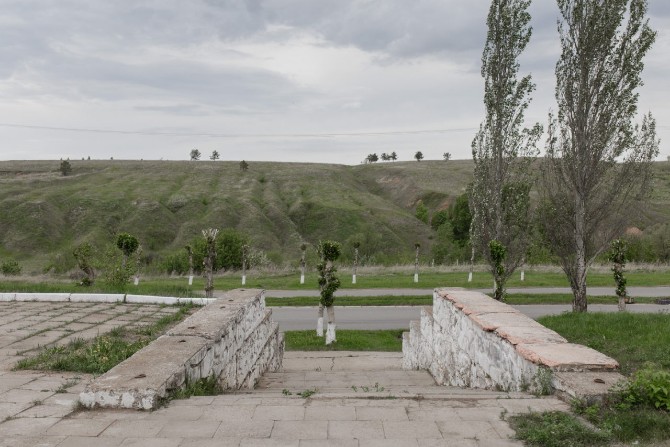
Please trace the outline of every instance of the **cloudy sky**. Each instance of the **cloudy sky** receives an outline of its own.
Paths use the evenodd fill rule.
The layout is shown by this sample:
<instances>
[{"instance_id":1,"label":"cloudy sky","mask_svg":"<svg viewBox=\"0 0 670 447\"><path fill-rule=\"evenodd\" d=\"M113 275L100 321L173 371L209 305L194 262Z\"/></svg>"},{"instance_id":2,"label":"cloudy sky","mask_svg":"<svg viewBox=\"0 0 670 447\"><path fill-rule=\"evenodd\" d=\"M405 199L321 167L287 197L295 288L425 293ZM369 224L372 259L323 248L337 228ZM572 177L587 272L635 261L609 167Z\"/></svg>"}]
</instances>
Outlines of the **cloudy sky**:
<instances>
[{"instance_id":1,"label":"cloudy sky","mask_svg":"<svg viewBox=\"0 0 670 447\"><path fill-rule=\"evenodd\" d=\"M106 159L188 159L190 150L197 147L206 158L216 149L224 160L261 160L360 163L367 154L396 151L401 159L411 159L418 149L429 159L440 159L445 151L458 159L470 158L470 143L483 114L480 60L485 37L488 0L151 0L0 0L0 159L51 159L88 157ZM640 91L640 111L652 111L658 120L662 160L670 155L670 1L649 0L651 26L659 32L656 44L646 59L645 85ZM557 8L553 0L535 0L531 6L533 38L522 59L522 73L531 72L538 87L526 120L545 122L548 110L553 106L554 66L559 52L556 28Z\"/></svg>"}]
</instances>

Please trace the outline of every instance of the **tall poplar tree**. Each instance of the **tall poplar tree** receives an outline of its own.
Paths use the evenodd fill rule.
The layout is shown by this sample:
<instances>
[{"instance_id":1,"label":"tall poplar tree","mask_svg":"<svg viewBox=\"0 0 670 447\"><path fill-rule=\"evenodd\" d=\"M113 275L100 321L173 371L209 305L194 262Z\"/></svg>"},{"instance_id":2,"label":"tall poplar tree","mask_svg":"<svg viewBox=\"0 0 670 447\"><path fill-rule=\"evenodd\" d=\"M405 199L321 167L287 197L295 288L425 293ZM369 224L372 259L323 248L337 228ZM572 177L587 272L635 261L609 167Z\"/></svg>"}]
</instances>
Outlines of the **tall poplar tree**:
<instances>
[{"instance_id":1,"label":"tall poplar tree","mask_svg":"<svg viewBox=\"0 0 670 447\"><path fill-rule=\"evenodd\" d=\"M492 0L487 20L488 32L482 58L481 74L484 79L484 100L486 116L472 144L473 159L475 166L470 202L472 216L471 235L474 246L488 261L498 290L504 291L504 285L508 278L521 263L528 245L530 175L528 167L531 160L537 153L536 144L542 132L542 127L538 124L529 129L523 128L524 113L530 102L530 95L535 87L529 74L518 79L519 65L518 58L528 44L532 32L528 10L531 0ZM489 248L489 243L494 240L505 248L506 254L503 268L498 268ZM502 292L495 297L500 300L505 296Z\"/></svg>"},{"instance_id":2,"label":"tall poplar tree","mask_svg":"<svg viewBox=\"0 0 670 447\"><path fill-rule=\"evenodd\" d=\"M637 113L638 89L642 84L643 59L657 36L647 23L647 0L557 0L561 15L558 26L562 52L556 68L558 115L550 117L549 136L542 178L544 206L542 216L547 236L569 280L573 294L573 311L587 312L586 280L588 269L595 258L607 248L610 241L622 233L627 223L637 215L637 211L650 189L651 163L659 152L654 120L650 113L643 117L641 127L632 123Z\"/></svg>"}]
</instances>

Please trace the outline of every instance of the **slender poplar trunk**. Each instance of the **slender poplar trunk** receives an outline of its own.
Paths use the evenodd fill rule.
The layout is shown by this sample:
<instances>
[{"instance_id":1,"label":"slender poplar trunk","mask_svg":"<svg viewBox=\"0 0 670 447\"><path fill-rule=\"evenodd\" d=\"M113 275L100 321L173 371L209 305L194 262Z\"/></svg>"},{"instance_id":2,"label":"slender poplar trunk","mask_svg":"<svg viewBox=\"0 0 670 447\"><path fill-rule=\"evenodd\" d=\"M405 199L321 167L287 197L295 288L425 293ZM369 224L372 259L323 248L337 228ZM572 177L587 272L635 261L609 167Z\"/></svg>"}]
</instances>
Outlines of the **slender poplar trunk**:
<instances>
[{"instance_id":1,"label":"slender poplar trunk","mask_svg":"<svg viewBox=\"0 0 670 447\"><path fill-rule=\"evenodd\" d=\"M585 219L586 213L584 200L579 195L576 199L575 210L575 236L576 250L574 264L575 275L573 280L571 280L571 287L574 295L573 304L573 312L587 312L587 299L586 282L587 272L586 259L585 226L586 224Z\"/></svg>"}]
</instances>

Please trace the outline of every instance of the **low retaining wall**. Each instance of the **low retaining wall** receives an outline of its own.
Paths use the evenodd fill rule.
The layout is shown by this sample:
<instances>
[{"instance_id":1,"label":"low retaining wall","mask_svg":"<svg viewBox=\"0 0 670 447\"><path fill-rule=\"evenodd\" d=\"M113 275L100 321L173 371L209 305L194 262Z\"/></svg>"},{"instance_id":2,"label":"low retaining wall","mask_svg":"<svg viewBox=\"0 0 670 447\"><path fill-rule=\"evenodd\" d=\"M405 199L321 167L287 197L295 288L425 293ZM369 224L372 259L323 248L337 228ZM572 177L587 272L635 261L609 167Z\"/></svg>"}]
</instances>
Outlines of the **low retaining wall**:
<instances>
[{"instance_id":1,"label":"low retaining wall","mask_svg":"<svg viewBox=\"0 0 670 447\"><path fill-rule=\"evenodd\" d=\"M618 364L615 360L585 346L568 343L563 337L509 306L478 292L435 289L432 307L424 307L421 312L421 320L411 322L410 331L403 334L403 368L408 369L428 369L438 384L444 385L517 391L545 392L549 389L556 389L572 397L606 392L608 388L622 377L616 372ZM578 392L573 384L582 382L587 377L596 384ZM588 376L588 372L596 372L598 377Z\"/></svg>"},{"instance_id":2,"label":"low retaining wall","mask_svg":"<svg viewBox=\"0 0 670 447\"><path fill-rule=\"evenodd\" d=\"M171 391L203 378L215 376L224 389L253 388L262 374L267 371L277 371L281 366L284 347L283 335L278 331L278 324L271 320L271 310L265 308L264 291L238 289L227 293L196 312L159 338L126 360L92 381L80 395L79 401L88 408L101 407L147 409L156 408L162 399Z\"/></svg>"}]
</instances>

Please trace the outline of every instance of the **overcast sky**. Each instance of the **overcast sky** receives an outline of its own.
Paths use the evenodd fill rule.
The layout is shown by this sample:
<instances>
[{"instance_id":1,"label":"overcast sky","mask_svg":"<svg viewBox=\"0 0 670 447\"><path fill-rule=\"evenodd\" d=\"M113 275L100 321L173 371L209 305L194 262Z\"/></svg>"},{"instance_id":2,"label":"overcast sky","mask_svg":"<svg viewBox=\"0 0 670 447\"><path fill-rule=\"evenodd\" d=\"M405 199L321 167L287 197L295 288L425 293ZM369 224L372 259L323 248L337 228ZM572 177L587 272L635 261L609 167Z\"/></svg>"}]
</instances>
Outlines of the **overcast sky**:
<instances>
[{"instance_id":1,"label":"overcast sky","mask_svg":"<svg viewBox=\"0 0 670 447\"><path fill-rule=\"evenodd\" d=\"M483 85L480 68L488 0L113 0L0 0L0 159L52 159L89 157L103 159L188 159L190 150L197 147L206 159L216 149L224 160L300 161L359 164L367 154L396 151L401 160L410 160L418 149L429 159L440 159L445 151L457 159L471 158L470 143L483 116ZM670 1L649 0L651 26L660 33L647 59L639 101L640 111L651 110L657 119L662 159L670 156ZM522 73L531 72L538 87L526 122L546 122L547 111L554 105L554 66L559 53L556 23L558 11L554 0L535 0L531 6L533 37L522 59Z\"/></svg>"}]
</instances>

